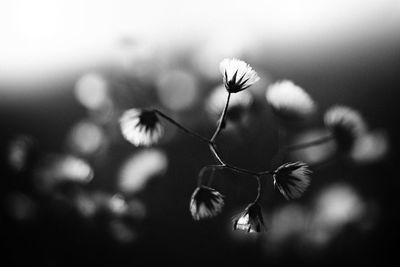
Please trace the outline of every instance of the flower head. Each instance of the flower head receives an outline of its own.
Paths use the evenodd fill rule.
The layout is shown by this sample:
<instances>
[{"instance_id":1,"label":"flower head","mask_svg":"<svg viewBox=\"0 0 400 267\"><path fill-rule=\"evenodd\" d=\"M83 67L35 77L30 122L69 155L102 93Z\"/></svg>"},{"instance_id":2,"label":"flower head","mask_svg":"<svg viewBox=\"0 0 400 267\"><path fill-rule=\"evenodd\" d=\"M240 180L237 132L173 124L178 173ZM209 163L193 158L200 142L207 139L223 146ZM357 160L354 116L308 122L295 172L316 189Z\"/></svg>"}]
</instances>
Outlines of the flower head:
<instances>
[{"instance_id":1,"label":"flower head","mask_svg":"<svg viewBox=\"0 0 400 267\"><path fill-rule=\"evenodd\" d=\"M309 168L308 165L302 162L297 162L293 163L287 163L282 165L276 169L273 176L274 184L278 189L283 196L288 200L298 198L302 195L309 185L310 183L310 176L312 172Z\"/></svg>"},{"instance_id":2,"label":"flower head","mask_svg":"<svg viewBox=\"0 0 400 267\"><path fill-rule=\"evenodd\" d=\"M267 101L273 109L276 115L285 119L296 119L303 118L310 115L314 113L316 109L316 105L310 96L300 87L296 85L292 82L288 80L283 80L270 85L266 93L266 97Z\"/></svg>"},{"instance_id":3,"label":"flower head","mask_svg":"<svg viewBox=\"0 0 400 267\"><path fill-rule=\"evenodd\" d=\"M136 146L148 146L155 143L159 140L163 133L163 129L160 123L159 119L154 111L148 110L131 109L124 112L120 119L120 125L123 136L127 140Z\"/></svg>"},{"instance_id":4,"label":"flower head","mask_svg":"<svg viewBox=\"0 0 400 267\"><path fill-rule=\"evenodd\" d=\"M332 133L338 145L343 151L347 151L351 150L353 146L356 139L366 133L367 129L366 125L361 115L356 111L348 107L344 106L334 106L327 111L324 116L324 122L326 126Z\"/></svg>"},{"instance_id":5,"label":"flower head","mask_svg":"<svg viewBox=\"0 0 400 267\"><path fill-rule=\"evenodd\" d=\"M256 82L260 79L256 72L250 66L250 65L243 61L234 58L232 59L224 59L220 64L220 70L223 76L223 80L225 85L226 90L231 93L236 93L243 90L247 88Z\"/></svg>"},{"instance_id":6,"label":"flower head","mask_svg":"<svg viewBox=\"0 0 400 267\"><path fill-rule=\"evenodd\" d=\"M234 220L233 229L236 230L243 230L249 232L261 232L261 228L264 227L264 222L262 214L260 205L257 203L252 203L247 206L245 210L237 216Z\"/></svg>"},{"instance_id":7,"label":"flower head","mask_svg":"<svg viewBox=\"0 0 400 267\"><path fill-rule=\"evenodd\" d=\"M222 208L224 204L223 196L216 190L209 187L204 186L200 186L196 188L191 197L190 206L190 211L194 219L197 220L214 217L221 212Z\"/></svg>"}]
</instances>

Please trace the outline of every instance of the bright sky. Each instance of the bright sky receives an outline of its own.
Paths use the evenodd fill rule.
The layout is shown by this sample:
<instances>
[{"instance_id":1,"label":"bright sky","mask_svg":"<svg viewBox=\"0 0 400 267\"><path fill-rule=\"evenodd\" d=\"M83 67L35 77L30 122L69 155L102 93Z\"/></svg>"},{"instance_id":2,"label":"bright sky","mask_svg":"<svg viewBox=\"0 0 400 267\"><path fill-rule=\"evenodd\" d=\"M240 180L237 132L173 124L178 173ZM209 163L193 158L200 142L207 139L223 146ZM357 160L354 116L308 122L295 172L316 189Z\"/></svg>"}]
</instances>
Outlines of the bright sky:
<instances>
[{"instance_id":1,"label":"bright sky","mask_svg":"<svg viewBox=\"0 0 400 267\"><path fill-rule=\"evenodd\" d=\"M147 0L139 1L121 0L0 0L0 81L17 79L22 75L45 75L57 70L63 70L86 63L104 59L113 53L116 41L123 36L128 36L162 44L172 45L176 42L203 40L217 36L230 36L230 41L242 44L244 40L251 41L262 38L274 46L296 46L299 50L318 39L328 42L349 37L368 35L386 30L388 35L399 32L400 18L400 1L396 0L266 0L259 1L253 0L240 1L228 0L219 1L211 0L196 1L174 0L165 1Z\"/></svg>"}]
</instances>

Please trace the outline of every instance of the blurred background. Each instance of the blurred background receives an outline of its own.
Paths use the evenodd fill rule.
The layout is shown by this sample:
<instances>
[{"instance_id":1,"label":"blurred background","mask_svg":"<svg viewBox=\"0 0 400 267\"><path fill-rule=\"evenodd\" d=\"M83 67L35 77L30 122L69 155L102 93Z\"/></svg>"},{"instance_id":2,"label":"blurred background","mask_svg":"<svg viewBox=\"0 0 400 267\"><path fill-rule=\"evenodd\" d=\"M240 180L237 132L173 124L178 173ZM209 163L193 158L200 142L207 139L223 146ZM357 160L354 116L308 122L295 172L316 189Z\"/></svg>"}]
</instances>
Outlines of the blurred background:
<instances>
[{"instance_id":1,"label":"blurred background","mask_svg":"<svg viewBox=\"0 0 400 267\"><path fill-rule=\"evenodd\" d=\"M40 0L0 0L0 141L1 154L0 181L1 199L0 230L3 262L8 266L40 264L44 266L133 266L166 265L181 266L246 265L250 266L299 264L304 265L337 264L376 265L392 262L399 236L396 193L398 186L398 95L400 60L400 2L396 0L276 1L195 1L172 0L168 1L88 0L84 1ZM301 199L287 202L274 188L271 179L266 182L262 204L268 231L256 236L232 230L232 220L255 196L256 184L253 178L222 171L216 173L213 186L226 196L224 211L217 218L197 222L192 219L189 210L190 197L197 184L198 171L205 165L214 163L207 147L164 122L165 135L159 144L150 148L136 148L122 138L118 123L121 113L128 108L156 107L202 135L211 137L225 100L218 65L226 57L235 57L247 61L258 73L262 79L248 90L237 94L228 115L228 122L217 142L226 161L253 170L274 168L285 161L303 160L313 166L312 184ZM336 104L347 105L359 111L368 124L369 132L350 153L338 155L335 144L330 142L291 153L279 159L273 158L281 145L317 139L327 134L322 121L324 111ZM301 124L281 125L266 102L265 95L268 85L282 79L290 79L307 91L318 105L318 114Z\"/></svg>"}]
</instances>

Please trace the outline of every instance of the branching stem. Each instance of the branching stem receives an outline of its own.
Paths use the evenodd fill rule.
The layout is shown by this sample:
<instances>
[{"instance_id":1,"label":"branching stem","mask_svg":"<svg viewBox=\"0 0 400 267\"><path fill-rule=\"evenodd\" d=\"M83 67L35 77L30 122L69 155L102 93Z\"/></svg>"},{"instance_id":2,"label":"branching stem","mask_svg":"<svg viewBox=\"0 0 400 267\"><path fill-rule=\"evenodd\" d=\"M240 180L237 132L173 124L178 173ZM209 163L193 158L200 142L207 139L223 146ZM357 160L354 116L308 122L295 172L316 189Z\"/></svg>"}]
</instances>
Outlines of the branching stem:
<instances>
[{"instance_id":1,"label":"branching stem","mask_svg":"<svg viewBox=\"0 0 400 267\"><path fill-rule=\"evenodd\" d=\"M199 174L199 182L201 181L202 177L207 169L211 168L212 170L219 169L228 169L237 173L246 174L251 176L256 177L258 184L258 194L256 198L255 202L258 201L261 195L261 186L260 177L267 175L273 175L275 172L268 170L258 172L239 167L225 162L216 147L215 140L218 136L222 130L222 126L224 123L229 105L231 94L232 93L228 93L225 105L216 129L211 139L209 139L191 130L190 130L159 110L154 110L158 115L169 122L174 125L185 133L203 142L208 144L209 148L219 165L208 165L202 168ZM298 144L293 145L282 148L282 152L287 151L291 151L305 148L323 143L331 140L332 136L329 135L320 139L309 142Z\"/></svg>"}]
</instances>

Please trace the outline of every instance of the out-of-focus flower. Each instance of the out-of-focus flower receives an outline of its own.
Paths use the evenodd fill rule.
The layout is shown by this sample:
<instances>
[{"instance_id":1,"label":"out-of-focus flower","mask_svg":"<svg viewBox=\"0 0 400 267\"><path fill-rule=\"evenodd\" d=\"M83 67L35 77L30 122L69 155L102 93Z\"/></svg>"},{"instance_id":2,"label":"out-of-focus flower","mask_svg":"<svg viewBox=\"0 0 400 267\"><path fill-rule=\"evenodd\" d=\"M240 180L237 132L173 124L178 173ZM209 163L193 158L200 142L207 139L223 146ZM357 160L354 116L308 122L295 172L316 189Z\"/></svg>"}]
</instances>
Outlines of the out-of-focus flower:
<instances>
[{"instance_id":1,"label":"out-of-focus flower","mask_svg":"<svg viewBox=\"0 0 400 267\"><path fill-rule=\"evenodd\" d=\"M85 217L90 218L95 216L99 214L106 214L113 217L119 217L127 215L129 211L129 206L125 199L122 195L117 193L113 195L102 191L96 191L92 192L80 192L73 198L74 204L79 213Z\"/></svg>"},{"instance_id":2,"label":"out-of-focus flower","mask_svg":"<svg viewBox=\"0 0 400 267\"><path fill-rule=\"evenodd\" d=\"M359 227L364 223L373 223L374 219L373 217L368 218L368 213L372 211L361 197L358 192L354 190L351 186L344 184L335 184L337 185L332 185L321 192L319 196L315 200L315 206L311 220L309 231L304 233L306 240L319 246L328 244L330 240L340 233L347 225L352 224L355 226Z\"/></svg>"},{"instance_id":3,"label":"out-of-focus flower","mask_svg":"<svg viewBox=\"0 0 400 267\"><path fill-rule=\"evenodd\" d=\"M389 141L386 132L377 130L375 130L362 135L355 140L353 147L350 153L351 159L355 162L360 164L367 163L372 163L377 162L385 158L388 153L389 149Z\"/></svg>"},{"instance_id":4,"label":"out-of-focus flower","mask_svg":"<svg viewBox=\"0 0 400 267\"><path fill-rule=\"evenodd\" d=\"M140 200L138 199L130 199L128 203L127 202L128 208L127 214L131 217L137 220L145 219L147 211L146 208L145 204Z\"/></svg>"},{"instance_id":5,"label":"out-of-focus flower","mask_svg":"<svg viewBox=\"0 0 400 267\"><path fill-rule=\"evenodd\" d=\"M121 215L125 214L128 210L128 206L123 196L119 194L116 194L110 198L108 202L108 206L110 211L114 214L117 215Z\"/></svg>"},{"instance_id":6,"label":"out-of-focus flower","mask_svg":"<svg viewBox=\"0 0 400 267\"><path fill-rule=\"evenodd\" d=\"M278 189L283 196L288 200L298 198L302 195L309 185L310 183L310 176L312 172L309 168L308 165L302 162L297 162L293 163L286 163L277 168L274 172L273 176L274 184Z\"/></svg>"},{"instance_id":7,"label":"out-of-focus flower","mask_svg":"<svg viewBox=\"0 0 400 267\"><path fill-rule=\"evenodd\" d=\"M167 155L163 151L153 148L147 148L137 152L128 158L126 160L122 165L119 172L118 177L118 189L126 194L132 194L142 190L147 183L150 179L161 175L167 170L168 164L168 160Z\"/></svg>"},{"instance_id":8,"label":"out-of-focus flower","mask_svg":"<svg viewBox=\"0 0 400 267\"><path fill-rule=\"evenodd\" d=\"M158 142L161 137L163 133L163 128L155 112L156 111L148 110L131 109L124 112L120 119L120 125L123 136L127 140L136 146L148 146Z\"/></svg>"},{"instance_id":9,"label":"out-of-focus flower","mask_svg":"<svg viewBox=\"0 0 400 267\"><path fill-rule=\"evenodd\" d=\"M262 214L261 207L258 203L250 203L246 208L246 209L235 218L233 222L233 229L236 230L241 230L249 232L261 232L262 227L264 227L264 222Z\"/></svg>"},{"instance_id":10,"label":"out-of-focus flower","mask_svg":"<svg viewBox=\"0 0 400 267\"><path fill-rule=\"evenodd\" d=\"M96 124L92 122L84 120L74 125L69 134L68 140L68 144L74 152L76 152L80 154L89 155L99 151L103 147L104 147L107 140L103 129Z\"/></svg>"},{"instance_id":11,"label":"out-of-focus flower","mask_svg":"<svg viewBox=\"0 0 400 267\"><path fill-rule=\"evenodd\" d=\"M33 145L34 143L32 138L28 136L22 135L20 135L13 139L10 143L8 149L8 162L12 168L16 171L23 171L26 167L28 163L30 154L31 154Z\"/></svg>"},{"instance_id":12,"label":"out-of-focus flower","mask_svg":"<svg viewBox=\"0 0 400 267\"><path fill-rule=\"evenodd\" d=\"M186 70L180 69L175 70L167 71L160 74L156 83L157 87L157 93L159 97L160 102L166 107L171 110L178 111L194 107L196 102L200 98L197 97L199 92L196 77L190 72Z\"/></svg>"},{"instance_id":13,"label":"out-of-focus flower","mask_svg":"<svg viewBox=\"0 0 400 267\"><path fill-rule=\"evenodd\" d=\"M317 140L325 140L325 141L309 146L302 147L301 149L295 149L290 151L290 158L292 162L301 161L311 165L318 164L324 162L328 160L335 154L337 147L335 141L331 138L328 130L324 128L322 129L312 129L301 132L294 138L293 144L304 144L311 143Z\"/></svg>"},{"instance_id":14,"label":"out-of-focus flower","mask_svg":"<svg viewBox=\"0 0 400 267\"><path fill-rule=\"evenodd\" d=\"M252 104L254 100L252 94L247 91L244 91L239 94L235 94L231 96L227 113L227 119L234 121L239 121L247 110ZM226 91L223 85L222 85L215 88L211 93L206 102L206 109L211 119L218 119L222 112L223 111L226 99Z\"/></svg>"},{"instance_id":15,"label":"out-of-focus flower","mask_svg":"<svg viewBox=\"0 0 400 267\"><path fill-rule=\"evenodd\" d=\"M225 85L226 90L231 93L236 93L243 90L247 88L256 82L260 79L257 73L252 69L250 65L243 61L234 58L232 59L224 59L220 64L220 70L223 76L223 81Z\"/></svg>"},{"instance_id":16,"label":"out-of-focus flower","mask_svg":"<svg viewBox=\"0 0 400 267\"><path fill-rule=\"evenodd\" d=\"M366 133L367 127L360 113L351 108L344 106L334 106L327 111L324 116L324 122L326 126L332 133L336 141L338 146L341 150L346 152L352 149L355 141L358 137Z\"/></svg>"},{"instance_id":17,"label":"out-of-focus flower","mask_svg":"<svg viewBox=\"0 0 400 267\"><path fill-rule=\"evenodd\" d=\"M273 110L277 116L283 119L294 120L302 119L313 114L315 112L316 108L315 102L313 100L302 88L296 85L291 81L287 80L283 80L275 83L269 86L266 93L266 97L267 101L271 106Z\"/></svg>"},{"instance_id":18,"label":"out-of-focus flower","mask_svg":"<svg viewBox=\"0 0 400 267\"><path fill-rule=\"evenodd\" d=\"M77 82L75 86L75 96L80 103L85 107L89 109L99 109L103 107L109 100L109 96L108 87L107 81L101 75L97 73L89 73L82 76Z\"/></svg>"},{"instance_id":19,"label":"out-of-focus flower","mask_svg":"<svg viewBox=\"0 0 400 267\"><path fill-rule=\"evenodd\" d=\"M89 218L94 216L98 210L99 208L98 204L95 200L92 195L85 192L86 193L81 193L76 195L73 200L73 203L78 212L83 216Z\"/></svg>"},{"instance_id":20,"label":"out-of-focus flower","mask_svg":"<svg viewBox=\"0 0 400 267\"><path fill-rule=\"evenodd\" d=\"M87 184L93 179L94 175L93 169L91 167L86 161L80 158L70 155L54 155L56 156L51 156L45 159L38 167L35 174L37 186L42 190L51 190L55 186L63 182L70 182L83 184Z\"/></svg>"},{"instance_id":21,"label":"out-of-focus flower","mask_svg":"<svg viewBox=\"0 0 400 267\"><path fill-rule=\"evenodd\" d=\"M220 213L224 204L224 196L214 189L204 186L200 186L196 188L191 197L190 206L190 211L194 219L197 220L214 217Z\"/></svg>"},{"instance_id":22,"label":"out-of-focus flower","mask_svg":"<svg viewBox=\"0 0 400 267\"><path fill-rule=\"evenodd\" d=\"M133 227L122 220L118 219L113 219L109 224L109 229L111 233L113 238L117 241L121 243L129 243L134 242L137 238L137 233Z\"/></svg>"},{"instance_id":23,"label":"out-of-focus flower","mask_svg":"<svg viewBox=\"0 0 400 267\"><path fill-rule=\"evenodd\" d=\"M277 246L283 245L285 241L289 241L293 240L293 238L297 239L300 235L307 231L310 218L309 211L305 208L296 203L296 204L285 205L274 212L271 217L270 222L270 230L268 234L267 244L277 249Z\"/></svg>"}]
</instances>

